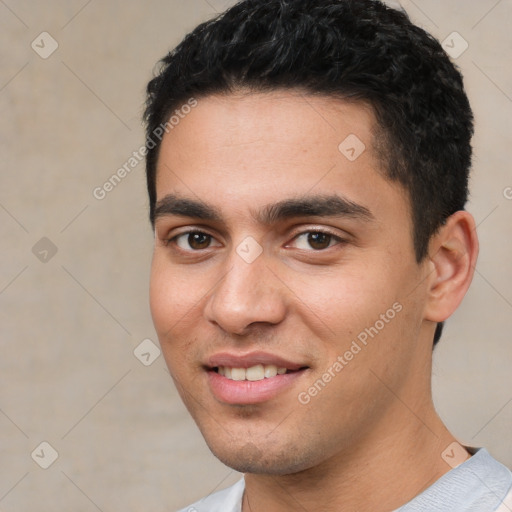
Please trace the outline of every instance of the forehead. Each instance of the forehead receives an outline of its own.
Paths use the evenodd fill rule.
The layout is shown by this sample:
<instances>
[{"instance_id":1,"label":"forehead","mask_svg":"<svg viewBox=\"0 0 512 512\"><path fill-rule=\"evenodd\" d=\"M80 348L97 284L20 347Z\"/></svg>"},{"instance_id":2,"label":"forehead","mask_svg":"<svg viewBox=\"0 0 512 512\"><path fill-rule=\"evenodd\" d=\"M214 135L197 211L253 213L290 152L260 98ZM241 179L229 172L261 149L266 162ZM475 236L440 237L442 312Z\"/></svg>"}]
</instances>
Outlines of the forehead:
<instances>
[{"instance_id":1,"label":"forehead","mask_svg":"<svg viewBox=\"0 0 512 512\"><path fill-rule=\"evenodd\" d=\"M374 147L375 119L371 108L364 104L287 90L266 93L242 92L235 94L209 96L197 99L197 106L164 136L160 150L156 179L157 201L169 194L198 199L217 204L219 209L234 210L257 208L260 204L269 204L310 193L323 194L338 193L363 206L379 207L389 198L382 191L392 189L402 202L406 199L401 188L383 177L381 160Z\"/></svg>"},{"instance_id":2,"label":"forehead","mask_svg":"<svg viewBox=\"0 0 512 512\"><path fill-rule=\"evenodd\" d=\"M339 144L345 140L347 136L352 135L351 141L359 141L356 148L359 152L364 144L367 155L374 152L373 144L375 121L372 108L364 102L351 102L321 95L312 95L296 90L277 90L265 93L242 90L236 93L206 96L197 100L197 106L179 120L173 115L174 122L179 121L179 125L172 125L164 138L163 146L173 141L178 145L186 140L188 148L193 137L197 146L202 151L196 156L207 156L210 151L217 152L228 146L240 153L247 153L255 148L266 146L267 152L263 155L276 157L276 153L286 154L287 159L291 157L293 152L300 158L307 152L318 158L318 152L322 153L324 157L337 159L340 155ZM275 152L269 153L271 143L276 147ZM288 146L289 152L283 146Z\"/></svg>"}]
</instances>

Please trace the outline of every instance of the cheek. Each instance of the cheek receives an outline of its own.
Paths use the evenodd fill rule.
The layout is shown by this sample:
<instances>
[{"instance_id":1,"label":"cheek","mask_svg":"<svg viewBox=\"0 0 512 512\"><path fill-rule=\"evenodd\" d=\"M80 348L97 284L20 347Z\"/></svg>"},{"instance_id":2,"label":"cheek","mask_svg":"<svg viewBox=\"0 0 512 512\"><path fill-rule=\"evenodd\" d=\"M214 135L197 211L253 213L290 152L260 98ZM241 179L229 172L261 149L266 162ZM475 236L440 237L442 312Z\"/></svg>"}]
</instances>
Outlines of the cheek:
<instances>
[{"instance_id":1,"label":"cheek","mask_svg":"<svg viewBox=\"0 0 512 512\"><path fill-rule=\"evenodd\" d=\"M347 367L343 370L348 386L352 385L356 387L361 378L361 370L367 371L367 368L383 369L395 363L398 367L409 349L400 345L400 339L415 339L420 319L416 314L418 307L411 292L410 280L415 276L414 269L382 257L368 264L354 265L338 269L330 275L319 280L304 281L300 292L305 299L300 313L303 319L308 319L310 329L323 341L325 352L322 364L332 365L340 355L347 354ZM369 379L375 379L373 375L368 375Z\"/></svg>"},{"instance_id":2,"label":"cheek","mask_svg":"<svg viewBox=\"0 0 512 512\"><path fill-rule=\"evenodd\" d=\"M198 299L194 293L195 287L189 278L185 284L184 279L177 271L173 271L171 266L161 262L161 258L155 257L151 266L150 288L149 292L150 300L150 308L153 322L163 349L165 350L169 341L178 339L185 325L189 322L189 318L194 312L193 304Z\"/></svg>"},{"instance_id":3,"label":"cheek","mask_svg":"<svg viewBox=\"0 0 512 512\"><path fill-rule=\"evenodd\" d=\"M151 269L149 294L150 302L150 308L153 322L162 343L161 335L169 329L172 324L173 298L172 289L169 285L169 277L162 266L156 261L156 257L154 257Z\"/></svg>"},{"instance_id":4,"label":"cheek","mask_svg":"<svg viewBox=\"0 0 512 512\"><path fill-rule=\"evenodd\" d=\"M377 320L380 314L386 312L398 300L399 290L393 286L393 280L385 280L386 272L378 270L378 266L374 264L369 271L363 267L359 268L340 267L331 274L304 282L301 288L297 292L297 296L301 297L304 303L310 311L315 313L323 322L326 328L329 328L336 333L357 334L357 331L363 329Z\"/></svg>"},{"instance_id":5,"label":"cheek","mask_svg":"<svg viewBox=\"0 0 512 512\"><path fill-rule=\"evenodd\" d=\"M164 256L155 255L151 268L150 285L150 308L153 321L167 365L174 377L179 376L185 369L197 364L197 345L194 341L194 336L197 337L200 323L202 298L210 287L203 277L174 268L166 262Z\"/></svg>"}]
</instances>

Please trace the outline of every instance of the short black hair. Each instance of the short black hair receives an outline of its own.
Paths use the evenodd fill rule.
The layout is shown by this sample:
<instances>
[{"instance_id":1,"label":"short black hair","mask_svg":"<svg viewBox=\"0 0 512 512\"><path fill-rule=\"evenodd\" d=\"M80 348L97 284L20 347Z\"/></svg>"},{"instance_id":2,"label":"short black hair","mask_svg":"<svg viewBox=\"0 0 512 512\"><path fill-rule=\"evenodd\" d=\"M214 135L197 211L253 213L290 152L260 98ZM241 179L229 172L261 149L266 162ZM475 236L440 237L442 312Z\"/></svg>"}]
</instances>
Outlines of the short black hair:
<instances>
[{"instance_id":1,"label":"short black hair","mask_svg":"<svg viewBox=\"0 0 512 512\"><path fill-rule=\"evenodd\" d=\"M468 195L468 182L472 151L473 115L464 88L461 74L435 38L411 22L406 13L391 8L376 0L242 0L220 15L196 27L179 45L160 61L160 70L148 84L145 115L147 142L146 169L150 208L150 219L153 224L156 198L156 169L161 139L154 141L154 133L167 122L174 109L190 100L214 94L230 94L246 89L256 92L290 89L299 90L307 94L320 95L370 104L378 124L374 143L383 162L383 172L388 179L400 183L409 193L414 228L413 237L416 258L419 263L428 255L429 240L453 213L464 208ZM433 344L439 340L443 325L438 323Z\"/></svg>"}]
</instances>

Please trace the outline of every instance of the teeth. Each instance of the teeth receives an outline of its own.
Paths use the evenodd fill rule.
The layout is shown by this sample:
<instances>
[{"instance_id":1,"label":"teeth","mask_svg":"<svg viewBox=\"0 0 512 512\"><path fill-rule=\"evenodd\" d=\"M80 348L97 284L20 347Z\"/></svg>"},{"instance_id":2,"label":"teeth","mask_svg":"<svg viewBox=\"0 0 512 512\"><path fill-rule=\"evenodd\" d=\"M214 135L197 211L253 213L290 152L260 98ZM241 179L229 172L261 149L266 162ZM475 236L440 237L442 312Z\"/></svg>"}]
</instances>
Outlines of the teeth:
<instances>
[{"instance_id":1,"label":"teeth","mask_svg":"<svg viewBox=\"0 0 512 512\"><path fill-rule=\"evenodd\" d=\"M242 381L246 379L246 370L243 368L232 368L231 371L231 379L237 381Z\"/></svg>"},{"instance_id":2,"label":"teeth","mask_svg":"<svg viewBox=\"0 0 512 512\"><path fill-rule=\"evenodd\" d=\"M264 379L265 375L264 374L264 369L263 365L260 364L249 368L245 371L245 376L247 380L252 381L256 381Z\"/></svg>"},{"instance_id":3,"label":"teeth","mask_svg":"<svg viewBox=\"0 0 512 512\"><path fill-rule=\"evenodd\" d=\"M259 364L248 368L218 367L218 374L224 376L230 380L241 381L247 380L250 381L259 381L265 378L270 378L287 373L287 368L279 368L274 365L265 365Z\"/></svg>"},{"instance_id":4,"label":"teeth","mask_svg":"<svg viewBox=\"0 0 512 512\"><path fill-rule=\"evenodd\" d=\"M267 378L271 378L276 376L278 372L278 370L276 366L274 365L266 365L264 368L264 377Z\"/></svg>"}]
</instances>

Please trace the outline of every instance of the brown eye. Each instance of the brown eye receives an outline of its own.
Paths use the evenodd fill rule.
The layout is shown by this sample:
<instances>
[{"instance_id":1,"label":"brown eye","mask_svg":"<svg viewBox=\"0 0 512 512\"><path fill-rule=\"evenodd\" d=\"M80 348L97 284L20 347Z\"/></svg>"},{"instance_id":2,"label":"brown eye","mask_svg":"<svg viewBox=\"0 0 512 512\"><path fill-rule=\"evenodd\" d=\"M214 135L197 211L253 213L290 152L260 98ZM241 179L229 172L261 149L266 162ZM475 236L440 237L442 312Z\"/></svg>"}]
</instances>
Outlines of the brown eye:
<instances>
[{"instance_id":1,"label":"brown eye","mask_svg":"<svg viewBox=\"0 0 512 512\"><path fill-rule=\"evenodd\" d=\"M318 232L308 233L308 242L311 247L318 250L324 249L328 248L333 237L329 234Z\"/></svg>"},{"instance_id":2,"label":"brown eye","mask_svg":"<svg viewBox=\"0 0 512 512\"><path fill-rule=\"evenodd\" d=\"M296 248L304 250L309 250L319 251L327 249L336 244L343 242L342 239L330 233L321 231L306 231L295 237L293 243Z\"/></svg>"},{"instance_id":3,"label":"brown eye","mask_svg":"<svg viewBox=\"0 0 512 512\"><path fill-rule=\"evenodd\" d=\"M190 233L187 240L190 247L197 250L204 249L208 247L211 241L211 237L204 233Z\"/></svg>"},{"instance_id":4,"label":"brown eye","mask_svg":"<svg viewBox=\"0 0 512 512\"><path fill-rule=\"evenodd\" d=\"M171 240L181 249L188 251L197 251L206 249L212 246L213 237L209 234L197 231L190 231L178 235Z\"/></svg>"}]
</instances>

